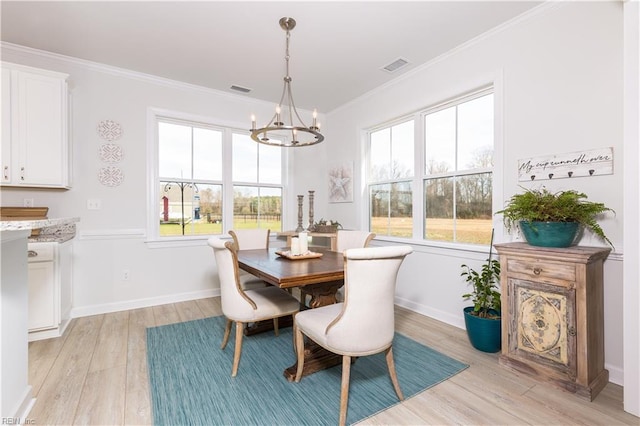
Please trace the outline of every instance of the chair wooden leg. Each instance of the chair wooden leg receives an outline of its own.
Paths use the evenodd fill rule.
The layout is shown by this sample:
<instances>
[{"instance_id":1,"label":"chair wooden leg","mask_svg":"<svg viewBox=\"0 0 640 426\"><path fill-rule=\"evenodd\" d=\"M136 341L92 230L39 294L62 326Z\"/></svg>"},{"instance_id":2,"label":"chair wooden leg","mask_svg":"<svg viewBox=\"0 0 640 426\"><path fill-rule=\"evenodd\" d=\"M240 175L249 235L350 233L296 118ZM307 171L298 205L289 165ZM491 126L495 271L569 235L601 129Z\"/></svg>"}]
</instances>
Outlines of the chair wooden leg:
<instances>
[{"instance_id":1,"label":"chair wooden leg","mask_svg":"<svg viewBox=\"0 0 640 426\"><path fill-rule=\"evenodd\" d=\"M295 382L299 382L302 376L304 364L304 337L302 332L298 328L294 321L293 329L294 333L295 345L297 357L297 369L295 378Z\"/></svg>"},{"instance_id":2,"label":"chair wooden leg","mask_svg":"<svg viewBox=\"0 0 640 426\"><path fill-rule=\"evenodd\" d=\"M232 325L232 321L228 319L227 320L225 330L222 343L221 345L221 349L225 349L229 339Z\"/></svg>"},{"instance_id":3,"label":"chair wooden leg","mask_svg":"<svg viewBox=\"0 0 640 426\"><path fill-rule=\"evenodd\" d=\"M393 384L396 393L400 401L405 400L399 384L396 372L395 367L393 356L392 347L390 347L385 351L386 360L391 380Z\"/></svg>"},{"instance_id":4,"label":"chair wooden leg","mask_svg":"<svg viewBox=\"0 0 640 426\"><path fill-rule=\"evenodd\" d=\"M275 336L279 336L279 323L278 318L273 318L273 324L274 332Z\"/></svg>"},{"instance_id":5,"label":"chair wooden leg","mask_svg":"<svg viewBox=\"0 0 640 426\"><path fill-rule=\"evenodd\" d=\"M341 396L340 401L340 416L339 425L344 426L346 423L348 403L349 386L350 376L351 357L345 355L343 356L342 369Z\"/></svg>"},{"instance_id":6,"label":"chair wooden leg","mask_svg":"<svg viewBox=\"0 0 640 426\"><path fill-rule=\"evenodd\" d=\"M244 323L240 322L236 322L236 337L234 357L232 371L232 377L236 376L239 364L242 347L242 342L244 327Z\"/></svg>"}]
</instances>

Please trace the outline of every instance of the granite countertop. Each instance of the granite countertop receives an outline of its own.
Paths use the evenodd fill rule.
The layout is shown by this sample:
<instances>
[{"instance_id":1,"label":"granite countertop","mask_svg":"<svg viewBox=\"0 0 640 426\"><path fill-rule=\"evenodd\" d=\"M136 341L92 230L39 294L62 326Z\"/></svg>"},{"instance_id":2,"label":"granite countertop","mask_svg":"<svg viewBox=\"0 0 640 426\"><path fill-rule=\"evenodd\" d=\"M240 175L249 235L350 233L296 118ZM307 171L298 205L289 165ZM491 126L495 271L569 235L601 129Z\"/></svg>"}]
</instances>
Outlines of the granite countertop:
<instances>
[{"instance_id":1,"label":"granite countertop","mask_svg":"<svg viewBox=\"0 0 640 426\"><path fill-rule=\"evenodd\" d=\"M31 229L39 229L41 230L39 235L27 238L29 242L57 242L61 243L69 240L75 237L76 233L76 223L80 221L80 217L71 217L69 218L61 218L17 220L6 220L0 221L0 231L9 231Z\"/></svg>"}]
</instances>

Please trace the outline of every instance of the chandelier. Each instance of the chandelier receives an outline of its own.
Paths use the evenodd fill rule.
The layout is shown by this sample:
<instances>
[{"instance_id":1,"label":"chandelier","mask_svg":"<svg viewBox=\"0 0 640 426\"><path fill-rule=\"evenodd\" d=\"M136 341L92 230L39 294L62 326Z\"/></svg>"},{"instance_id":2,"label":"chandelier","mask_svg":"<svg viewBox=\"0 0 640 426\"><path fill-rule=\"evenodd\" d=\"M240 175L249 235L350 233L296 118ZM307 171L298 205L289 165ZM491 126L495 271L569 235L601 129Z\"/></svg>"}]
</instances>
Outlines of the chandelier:
<instances>
[{"instance_id":1,"label":"chandelier","mask_svg":"<svg viewBox=\"0 0 640 426\"><path fill-rule=\"evenodd\" d=\"M265 144L286 147L296 147L313 145L323 141L324 137L319 131L319 124L317 120L317 112L314 108L311 126L307 126L301 118L294 104L291 87L291 78L289 74L289 51L290 31L296 27L296 21L292 18L284 17L279 20L280 27L286 31L286 49L285 54L286 72L282 94L280 100L276 106L275 113L267 125L256 129L256 115L251 115L251 137L254 141Z\"/></svg>"}]
</instances>

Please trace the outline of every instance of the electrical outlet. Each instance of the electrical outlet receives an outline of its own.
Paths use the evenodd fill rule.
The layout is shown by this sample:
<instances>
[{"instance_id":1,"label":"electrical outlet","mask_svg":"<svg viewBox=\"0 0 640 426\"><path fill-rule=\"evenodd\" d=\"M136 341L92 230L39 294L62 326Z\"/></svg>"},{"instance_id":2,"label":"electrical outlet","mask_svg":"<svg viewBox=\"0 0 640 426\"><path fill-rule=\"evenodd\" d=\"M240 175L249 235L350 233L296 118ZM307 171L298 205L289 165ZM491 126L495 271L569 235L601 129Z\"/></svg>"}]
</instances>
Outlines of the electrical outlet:
<instances>
[{"instance_id":1,"label":"electrical outlet","mask_svg":"<svg viewBox=\"0 0 640 426\"><path fill-rule=\"evenodd\" d=\"M130 270L126 269L122 271L122 280L124 281L128 281L130 277Z\"/></svg>"},{"instance_id":2,"label":"electrical outlet","mask_svg":"<svg viewBox=\"0 0 640 426\"><path fill-rule=\"evenodd\" d=\"M34 207L34 199L32 198L27 198L23 199L23 207Z\"/></svg>"},{"instance_id":3,"label":"electrical outlet","mask_svg":"<svg viewBox=\"0 0 640 426\"><path fill-rule=\"evenodd\" d=\"M87 202L87 209L90 210L100 210L101 208L101 199L88 199Z\"/></svg>"}]
</instances>

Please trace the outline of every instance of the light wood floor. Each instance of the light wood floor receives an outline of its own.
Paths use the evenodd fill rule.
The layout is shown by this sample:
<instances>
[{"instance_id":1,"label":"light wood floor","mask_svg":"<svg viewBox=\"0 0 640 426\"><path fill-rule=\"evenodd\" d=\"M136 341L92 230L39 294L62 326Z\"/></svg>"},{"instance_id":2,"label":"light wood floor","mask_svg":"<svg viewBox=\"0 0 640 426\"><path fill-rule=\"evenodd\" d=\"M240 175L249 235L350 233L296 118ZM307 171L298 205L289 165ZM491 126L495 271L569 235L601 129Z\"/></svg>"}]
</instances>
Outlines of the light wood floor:
<instances>
[{"instance_id":1,"label":"light wood floor","mask_svg":"<svg viewBox=\"0 0 640 426\"><path fill-rule=\"evenodd\" d=\"M221 315L219 297L74 319L63 337L29 343L29 379L37 400L29 416L36 424L129 425L152 424L146 363L146 327ZM622 387L610 383L593 402L587 402L571 394L511 372L498 365L497 354L486 354L473 349L468 342L465 331L397 307L396 314L396 329L403 334L470 365L465 371L367 420L361 424L428 425L460 424L469 425L569 425L574 424L591 425L640 424L640 419L622 410ZM336 395L336 421L340 396Z\"/></svg>"}]
</instances>

